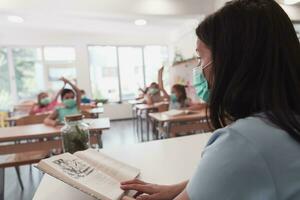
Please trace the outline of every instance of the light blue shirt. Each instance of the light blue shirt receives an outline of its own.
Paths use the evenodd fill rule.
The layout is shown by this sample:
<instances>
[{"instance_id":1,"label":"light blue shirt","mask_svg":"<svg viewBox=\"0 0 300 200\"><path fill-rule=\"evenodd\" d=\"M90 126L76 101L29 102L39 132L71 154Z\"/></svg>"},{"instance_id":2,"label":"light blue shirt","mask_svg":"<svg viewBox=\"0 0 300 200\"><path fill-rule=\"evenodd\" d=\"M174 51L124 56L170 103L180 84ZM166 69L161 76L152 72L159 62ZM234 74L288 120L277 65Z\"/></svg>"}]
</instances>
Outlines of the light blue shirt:
<instances>
[{"instance_id":1,"label":"light blue shirt","mask_svg":"<svg viewBox=\"0 0 300 200\"><path fill-rule=\"evenodd\" d=\"M263 117L249 117L244 119L241 119L231 125L216 131L210 139L202 155L202 158L196 171L192 178L189 182L187 188L188 197L192 200L300 200L300 143L293 139L284 131L278 128Z\"/></svg>"}]
</instances>

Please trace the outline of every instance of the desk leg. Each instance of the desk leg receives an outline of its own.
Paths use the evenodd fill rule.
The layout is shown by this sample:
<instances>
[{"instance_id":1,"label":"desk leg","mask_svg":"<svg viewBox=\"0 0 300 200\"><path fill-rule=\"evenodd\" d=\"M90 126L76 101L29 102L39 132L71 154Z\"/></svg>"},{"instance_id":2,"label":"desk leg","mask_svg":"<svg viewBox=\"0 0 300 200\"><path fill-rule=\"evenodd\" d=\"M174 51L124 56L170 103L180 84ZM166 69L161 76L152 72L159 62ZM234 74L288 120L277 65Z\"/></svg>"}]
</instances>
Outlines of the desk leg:
<instances>
[{"instance_id":1,"label":"desk leg","mask_svg":"<svg viewBox=\"0 0 300 200\"><path fill-rule=\"evenodd\" d=\"M103 148L102 135L102 131L99 131L99 133L97 133L98 144L99 148Z\"/></svg>"},{"instance_id":2,"label":"desk leg","mask_svg":"<svg viewBox=\"0 0 300 200\"><path fill-rule=\"evenodd\" d=\"M159 138L159 129L160 123L154 119L153 120L153 127L154 125L153 130L152 137L154 140L158 140Z\"/></svg>"},{"instance_id":3,"label":"desk leg","mask_svg":"<svg viewBox=\"0 0 300 200\"><path fill-rule=\"evenodd\" d=\"M143 142L144 141L143 136L143 124L142 111L140 114L140 130L141 142Z\"/></svg>"},{"instance_id":4,"label":"desk leg","mask_svg":"<svg viewBox=\"0 0 300 200\"><path fill-rule=\"evenodd\" d=\"M24 190L24 188L20 173L20 169L19 166L16 166L15 168L17 175L20 186L22 191Z\"/></svg>"},{"instance_id":5,"label":"desk leg","mask_svg":"<svg viewBox=\"0 0 300 200\"><path fill-rule=\"evenodd\" d=\"M133 120L136 120L136 132L138 140L139 142L139 118L137 108L135 111L136 118Z\"/></svg>"},{"instance_id":6,"label":"desk leg","mask_svg":"<svg viewBox=\"0 0 300 200\"><path fill-rule=\"evenodd\" d=\"M131 108L132 110L132 114L133 126L133 130L135 130L135 113L133 105Z\"/></svg>"},{"instance_id":7,"label":"desk leg","mask_svg":"<svg viewBox=\"0 0 300 200\"><path fill-rule=\"evenodd\" d=\"M151 140L150 139L150 135L149 126L149 115L148 117L149 112L147 110L146 112L146 127L147 131L146 129L147 133L146 132L147 136L147 141Z\"/></svg>"},{"instance_id":8,"label":"desk leg","mask_svg":"<svg viewBox=\"0 0 300 200\"><path fill-rule=\"evenodd\" d=\"M163 123L159 121L157 121L157 126L156 124L157 129L156 140L160 140L162 136L163 130Z\"/></svg>"},{"instance_id":9,"label":"desk leg","mask_svg":"<svg viewBox=\"0 0 300 200\"><path fill-rule=\"evenodd\" d=\"M166 136L164 137L169 138L170 138L170 132L172 124L171 120L170 122L167 123L166 132Z\"/></svg>"},{"instance_id":10,"label":"desk leg","mask_svg":"<svg viewBox=\"0 0 300 200\"><path fill-rule=\"evenodd\" d=\"M0 200L4 200L4 196L5 182L5 168L0 168Z\"/></svg>"}]
</instances>

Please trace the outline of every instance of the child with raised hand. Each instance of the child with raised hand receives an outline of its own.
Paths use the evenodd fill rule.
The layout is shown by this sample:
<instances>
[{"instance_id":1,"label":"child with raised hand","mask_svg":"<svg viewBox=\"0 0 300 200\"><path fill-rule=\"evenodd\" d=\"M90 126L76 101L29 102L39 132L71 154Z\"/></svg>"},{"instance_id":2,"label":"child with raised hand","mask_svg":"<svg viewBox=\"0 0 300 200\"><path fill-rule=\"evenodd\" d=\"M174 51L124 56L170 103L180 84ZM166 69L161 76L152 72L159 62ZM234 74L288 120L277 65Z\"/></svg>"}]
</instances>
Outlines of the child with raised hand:
<instances>
[{"instance_id":1,"label":"child with raised hand","mask_svg":"<svg viewBox=\"0 0 300 200\"><path fill-rule=\"evenodd\" d=\"M149 87L148 86L147 92L144 96L145 103L149 105L163 101L163 99L160 93L159 85L155 82L152 82Z\"/></svg>"},{"instance_id":2,"label":"child with raised hand","mask_svg":"<svg viewBox=\"0 0 300 200\"><path fill-rule=\"evenodd\" d=\"M187 96L186 92L185 87L184 85L177 84L173 85L171 91L171 95L169 95L166 91L164 87L163 78L163 73L164 67L162 67L159 69L158 76L159 87L162 92L163 92L164 98L169 100L169 110L174 109L180 109L185 108L190 106L190 100Z\"/></svg>"},{"instance_id":3,"label":"child with raised hand","mask_svg":"<svg viewBox=\"0 0 300 200\"><path fill-rule=\"evenodd\" d=\"M73 88L71 89L64 88L61 92L61 99L63 106L56 108L56 110L51 113L44 121L45 124L51 126L55 126L63 123L64 121L65 116L70 115L78 114L80 113L81 93L79 88L68 80L63 77L59 80L61 80L66 84L64 85L68 84Z\"/></svg>"},{"instance_id":4,"label":"child with raised hand","mask_svg":"<svg viewBox=\"0 0 300 200\"><path fill-rule=\"evenodd\" d=\"M48 93L46 92L42 92L37 95L37 103L33 105L29 113L31 115L40 114L49 112L53 111L58 104L58 102L57 100L62 91L64 87L58 92L57 92L56 96L52 99L50 98Z\"/></svg>"}]
</instances>

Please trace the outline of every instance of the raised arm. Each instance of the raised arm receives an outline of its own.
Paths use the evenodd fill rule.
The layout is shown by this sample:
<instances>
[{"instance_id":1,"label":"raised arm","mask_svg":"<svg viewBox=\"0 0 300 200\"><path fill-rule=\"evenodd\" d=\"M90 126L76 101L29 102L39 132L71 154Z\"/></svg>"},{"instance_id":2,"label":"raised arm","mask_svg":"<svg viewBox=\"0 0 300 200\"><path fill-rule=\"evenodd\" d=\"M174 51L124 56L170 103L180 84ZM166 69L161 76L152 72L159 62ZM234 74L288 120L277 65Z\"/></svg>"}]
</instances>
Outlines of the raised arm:
<instances>
[{"instance_id":1,"label":"raised arm","mask_svg":"<svg viewBox=\"0 0 300 200\"><path fill-rule=\"evenodd\" d=\"M52 101L57 101L58 98L65 87L66 86L66 82L64 80L64 84L62 88L58 91L56 95L53 99Z\"/></svg>"},{"instance_id":2,"label":"raised arm","mask_svg":"<svg viewBox=\"0 0 300 200\"><path fill-rule=\"evenodd\" d=\"M161 67L158 72L158 80L159 88L163 93L164 98L165 98L169 99L170 97L166 91L164 87L163 78L163 73L164 67Z\"/></svg>"},{"instance_id":3,"label":"raised arm","mask_svg":"<svg viewBox=\"0 0 300 200\"><path fill-rule=\"evenodd\" d=\"M77 108L80 109L81 98L81 94L80 90L77 86L67 79L63 77L59 80L61 80L65 82L65 84L69 84L75 92L76 94L76 96Z\"/></svg>"}]
</instances>

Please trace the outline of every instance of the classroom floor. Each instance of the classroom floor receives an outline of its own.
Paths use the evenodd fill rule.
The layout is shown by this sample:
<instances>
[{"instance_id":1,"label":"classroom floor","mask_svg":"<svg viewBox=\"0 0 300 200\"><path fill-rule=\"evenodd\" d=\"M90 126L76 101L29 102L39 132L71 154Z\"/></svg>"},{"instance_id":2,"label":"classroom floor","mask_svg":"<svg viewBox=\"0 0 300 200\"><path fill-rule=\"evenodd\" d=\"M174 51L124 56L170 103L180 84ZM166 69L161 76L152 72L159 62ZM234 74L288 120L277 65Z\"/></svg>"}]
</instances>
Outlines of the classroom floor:
<instances>
[{"instance_id":1,"label":"classroom floor","mask_svg":"<svg viewBox=\"0 0 300 200\"><path fill-rule=\"evenodd\" d=\"M30 200L32 199L42 177L42 174L36 168L27 166L20 167L22 179L24 186L24 191L22 192L19 184L17 180L16 172L14 168L7 168L5 172L5 196L4 200ZM111 122L111 129L104 131L102 138L103 140L103 147L112 146L117 146L125 144L130 144L137 143L138 141L135 131L133 129L132 120L126 120L122 121L115 121Z\"/></svg>"}]
</instances>

